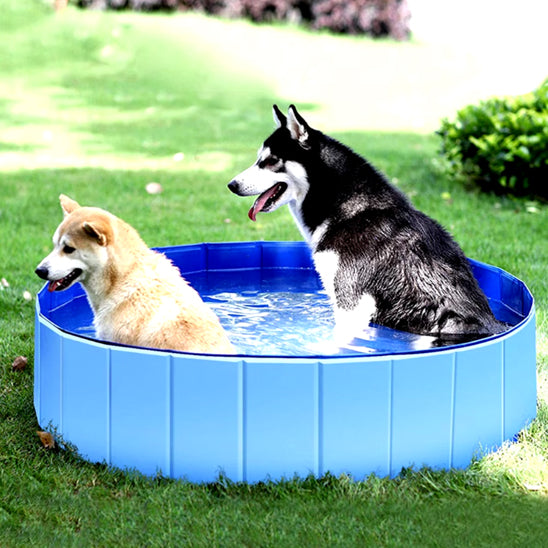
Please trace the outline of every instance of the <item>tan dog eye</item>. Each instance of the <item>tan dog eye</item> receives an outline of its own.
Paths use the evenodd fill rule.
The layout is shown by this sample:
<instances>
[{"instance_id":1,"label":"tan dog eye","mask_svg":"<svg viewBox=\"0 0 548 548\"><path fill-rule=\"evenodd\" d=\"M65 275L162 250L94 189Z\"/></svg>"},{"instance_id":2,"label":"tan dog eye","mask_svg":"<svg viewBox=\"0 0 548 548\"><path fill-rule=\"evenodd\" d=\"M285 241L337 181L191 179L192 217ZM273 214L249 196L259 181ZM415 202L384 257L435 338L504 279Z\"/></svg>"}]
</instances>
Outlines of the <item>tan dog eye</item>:
<instances>
[{"instance_id":1,"label":"tan dog eye","mask_svg":"<svg viewBox=\"0 0 548 548\"><path fill-rule=\"evenodd\" d=\"M73 253L75 250L76 249L68 245L64 245L63 250L64 253L69 254Z\"/></svg>"}]
</instances>

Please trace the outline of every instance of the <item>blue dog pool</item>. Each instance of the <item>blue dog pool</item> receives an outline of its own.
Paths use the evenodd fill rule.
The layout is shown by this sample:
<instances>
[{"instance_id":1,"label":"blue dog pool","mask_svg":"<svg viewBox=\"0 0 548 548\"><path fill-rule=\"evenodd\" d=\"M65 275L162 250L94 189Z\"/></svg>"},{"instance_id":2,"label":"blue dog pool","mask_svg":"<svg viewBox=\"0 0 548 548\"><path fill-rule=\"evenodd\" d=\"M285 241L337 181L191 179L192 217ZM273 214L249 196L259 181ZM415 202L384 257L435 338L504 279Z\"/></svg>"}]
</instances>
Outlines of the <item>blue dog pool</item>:
<instances>
[{"instance_id":1,"label":"blue dog pool","mask_svg":"<svg viewBox=\"0 0 548 548\"><path fill-rule=\"evenodd\" d=\"M358 480L372 473L382 476L396 476L403 467L465 468L475 455L493 450L512 438L536 416L535 312L532 296L523 282L498 268L471 260L472 268L497 317L513 325L507 332L471 343L431 349L423 338L374 325L345 347L335 347L330 340L332 317L306 245L301 242L245 242L178 246L161 249L217 313L239 353L231 356L206 355L129 347L95 340L91 314L84 292L78 284L63 292L49 293L45 286L38 295L36 306L34 403L41 428L54 430L77 448L85 459L196 482L214 481L221 472L231 480L252 482L285 477L346 473Z\"/></svg>"}]
</instances>

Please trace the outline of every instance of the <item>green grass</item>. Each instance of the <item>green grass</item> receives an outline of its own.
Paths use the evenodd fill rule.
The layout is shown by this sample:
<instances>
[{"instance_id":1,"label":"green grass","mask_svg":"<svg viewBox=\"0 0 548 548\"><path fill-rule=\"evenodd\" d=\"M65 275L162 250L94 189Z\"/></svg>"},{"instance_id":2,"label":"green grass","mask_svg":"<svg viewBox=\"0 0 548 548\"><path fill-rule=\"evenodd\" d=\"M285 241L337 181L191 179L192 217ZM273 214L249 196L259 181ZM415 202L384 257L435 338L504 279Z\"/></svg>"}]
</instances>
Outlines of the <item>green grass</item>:
<instances>
[{"instance_id":1,"label":"green grass","mask_svg":"<svg viewBox=\"0 0 548 548\"><path fill-rule=\"evenodd\" d=\"M376 43L288 29L261 27L194 16L174 17L68 11L55 17L40 0L23 3L12 0L3 21L4 53L0 58L0 274L10 285L0 291L0 540L2 546L123 546L238 545L260 546L341 545L433 546L545 546L548 538L548 324L547 320L548 210L545 205L469 192L446 178L436 166L436 140L431 133L360 131L334 117L333 90L314 89L307 105L298 97L309 119L369 158L411 196L415 204L449 228L469 256L503 267L528 283L537 304L539 415L530 428L521 433L519 441L475 462L468 470L451 472L407 471L393 481L372 477L361 483L330 477L246 486L221 481L203 487L157 477L150 479L82 461L73 451L47 451L40 446L32 396L32 366L20 373L10 369L17 355L33 356L33 302L24 299L25 290L34 295L42 285L32 270L51 247L51 236L61 217L58 196L62 191L84 204L106 207L135 226L150 246L209 241L300 238L287 210L280 210L251 224L245 215L250 203L227 192L226 183L253 159L255 149L272 128L271 103L288 104L288 79L297 87L299 75L288 59L282 83L273 67L252 71L281 36L289 44L313 44L308 55L340 49L360 57L368 50L379 62L401 50L403 56L433 54L415 44ZM149 181L161 182L165 192L152 196L145 192ZM438 93L430 79L421 93ZM210 46L225 40L227 51ZM256 65L239 62L249 58L256 54ZM352 96L346 108L360 106ZM179 151L185 155L179 162L172 157Z\"/></svg>"}]
</instances>

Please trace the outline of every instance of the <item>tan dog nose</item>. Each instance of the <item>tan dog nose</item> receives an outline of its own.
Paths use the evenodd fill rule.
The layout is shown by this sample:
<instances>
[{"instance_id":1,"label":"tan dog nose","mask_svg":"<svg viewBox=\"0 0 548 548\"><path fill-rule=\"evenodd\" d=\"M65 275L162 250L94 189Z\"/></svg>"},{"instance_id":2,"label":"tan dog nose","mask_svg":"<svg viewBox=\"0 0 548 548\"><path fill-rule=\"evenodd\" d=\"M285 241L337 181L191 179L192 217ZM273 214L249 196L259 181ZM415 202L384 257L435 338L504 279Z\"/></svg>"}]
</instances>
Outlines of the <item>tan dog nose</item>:
<instances>
[{"instance_id":1,"label":"tan dog nose","mask_svg":"<svg viewBox=\"0 0 548 548\"><path fill-rule=\"evenodd\" d=\"M40 278L44 280L48 280L49 272L47 267L42 266L38 266L35 270L35 272Z\"/></svg>"}]
</instances>

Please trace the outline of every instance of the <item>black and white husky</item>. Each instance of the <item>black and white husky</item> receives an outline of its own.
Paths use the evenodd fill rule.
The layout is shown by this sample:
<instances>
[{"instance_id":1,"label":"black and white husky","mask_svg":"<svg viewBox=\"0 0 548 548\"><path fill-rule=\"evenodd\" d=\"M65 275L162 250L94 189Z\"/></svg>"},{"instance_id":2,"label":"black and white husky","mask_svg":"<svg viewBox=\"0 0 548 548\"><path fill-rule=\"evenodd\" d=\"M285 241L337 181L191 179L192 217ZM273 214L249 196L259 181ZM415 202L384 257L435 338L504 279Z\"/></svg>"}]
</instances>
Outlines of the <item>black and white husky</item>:
<instances>
[{"instance_id":1,"label":"black and white husky","mask_svg":"<svg viewBox=\"0 0 548 548\"><path fill-rule=\"evenodd\" d=\"M336 341L348 341L372 322L396 329L435 337L438 344L458 343L504 331L506 326L495 319L486 298L473 276L466 257L456 242L438 223L413 207L406 197L366 160L342 144L310 126L291 104L286 118L274 104L274 117L277 127L259 149L257 161L229 182L229 190L240 196L259 195L248 214L253 221L259 212L270 212L287 203L303 236L310 246L316 268L333 305Z\"/></svg>"}]
</instances>

